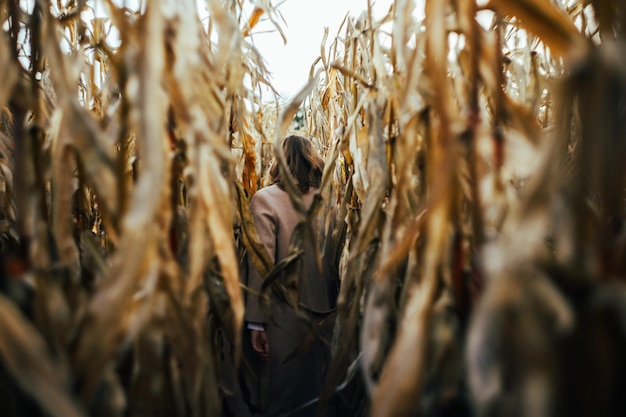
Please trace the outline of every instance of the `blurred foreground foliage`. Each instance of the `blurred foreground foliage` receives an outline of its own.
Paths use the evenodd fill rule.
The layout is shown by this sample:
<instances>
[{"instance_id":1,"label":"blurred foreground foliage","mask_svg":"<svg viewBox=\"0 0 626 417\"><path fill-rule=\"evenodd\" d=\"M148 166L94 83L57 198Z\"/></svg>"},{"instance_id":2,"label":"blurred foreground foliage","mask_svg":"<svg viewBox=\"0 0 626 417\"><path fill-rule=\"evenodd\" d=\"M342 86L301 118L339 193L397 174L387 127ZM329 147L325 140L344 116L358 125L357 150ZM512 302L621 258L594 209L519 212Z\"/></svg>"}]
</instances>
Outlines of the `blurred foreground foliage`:
<instances>
[{"instance_id":1,"label":"blurred foreground foliage","mask_svg":"<svg viewBox=\"0 0 626 417\"><path fill-rule=\"evenodd\" d=\"M259 245L246 201L261 184L274 148L296 121L327 158L321 200L300 214L307 223L313 212L338 213L339 227L333 231L343 243L336 251L342 280L327 385L319 404L335 399L345 415L398 416L613 416L626 414L621 391L626 384L626 239L625 220L626 118L626 1L427 0L423 3L396 0L386 16L375 19L368 3L360 17L346 17L334 39L325 34L307 86L285 106L268 104L269 74L253 44L255 26L263 18L282 35L280 10L265 2L206 0L207 20L200 20L194 0L152 0L136 11L102 0L108 18L93 17L88 0L35 1L32 11L18 0L0 2L0 267L0 408L2 415L101 416L218 416L233 410L223 405L238 401L234 369L246 369L241 357L244 291L239 283L242 253L251 250L256 267L268 273L274 267Z\"/></svg>"}]
</instances>

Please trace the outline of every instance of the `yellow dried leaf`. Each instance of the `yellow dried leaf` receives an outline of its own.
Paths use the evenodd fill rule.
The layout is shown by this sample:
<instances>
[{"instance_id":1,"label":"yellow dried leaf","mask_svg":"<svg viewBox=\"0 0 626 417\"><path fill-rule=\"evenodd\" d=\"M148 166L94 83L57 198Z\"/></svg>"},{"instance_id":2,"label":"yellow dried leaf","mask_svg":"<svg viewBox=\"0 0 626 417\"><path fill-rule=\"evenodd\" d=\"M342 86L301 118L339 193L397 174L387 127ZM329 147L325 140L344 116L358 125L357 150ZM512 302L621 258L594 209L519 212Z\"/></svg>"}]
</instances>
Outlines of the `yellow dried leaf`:
<instances>
[{"instance_id":1,"label":"yellow dried leaf","mask_svg":"<svg viewBox=\"0 0 626 417\"><path fill-rule=\"evenodd\" d=\"M569 16L551 1L537 0L490 0L490 5L499 12L505 14L512 15L519 19L520 25L528 30L537 36L550 47L555 55L565 56L575 54L580 54L579 48L583 48L586 44L584 36L579 32Z\"/></svg>"},{"instance_id":2,"label":"yellow dried leaf","mask_svg":"<svg viewBox=\"0 0 626 417\"><path fill-rule=\"evenodd\" d=\"M0 340L0 359L3 363L3 367L8 371L26 393L34 398L46 413L54 417L79 417L84 415L75 401L69 394L68 381L63 380L62 373L51 359L45 342L36 328L22 316L13 303L7 299L4 295L0 295L0 332L2 336Z\"/></svg>"},{"instance_id":3,"label":"yellow dried leaf","mask_svg":"<svg viewBox=\"0 0 626 417\"><path fill-rule=\"evenodd\" d=\"M254 9L254 10L247 23L246 27L243 32L244 37L249 35L251 30L255 27L259 20L261 16L265 13L264 9L258 7Z\"/></svg>"}]
</instances>

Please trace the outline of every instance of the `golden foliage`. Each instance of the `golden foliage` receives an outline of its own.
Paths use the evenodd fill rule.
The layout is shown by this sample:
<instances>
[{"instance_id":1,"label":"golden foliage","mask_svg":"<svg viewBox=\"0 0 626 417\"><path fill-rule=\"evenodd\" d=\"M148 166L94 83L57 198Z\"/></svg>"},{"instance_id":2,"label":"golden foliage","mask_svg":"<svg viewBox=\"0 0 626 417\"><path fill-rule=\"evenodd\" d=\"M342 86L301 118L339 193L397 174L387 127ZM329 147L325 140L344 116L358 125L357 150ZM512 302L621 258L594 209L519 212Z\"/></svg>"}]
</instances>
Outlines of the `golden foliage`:
<instances>
[{"instance_id":1,"label":"golden foliage","mask_svg":"<svg viewBox=\"0 0 626 417\"><path fill-rule=\"evenodd\" d=\"M541 1L397 0L381 19L373 17L371 3L359 17L347 16L333 39L326 30L306 88L283 106L262 100L269 74L249 39L263 17L282 35L279 10L264 0L251 6L239 1L207 0L208 25L203 26L193 0L146 1L140 10L129 10L106 0L107 18L91 18L87 1L37 1L28 14L17 0L0 1L0 109L0 231L1 273L0 317L4 336L0 346L0 387L17 400L3 405L6 415L23 415L34 404L49 415L218 415L238 391L233 369L240 369L245 289L240 280L244 250L267 279L260 296L275 290L288 299L297 299L298 279L292 276L288 288L276 281L277 272L299 257L304 240L312 238L312 215L321 211L340 245L323 254L334 257L342 278L325 392L318 401L322 407L337 397L342 415L403 416L424 415L610 416L624 414L619 394L624 382L626 236L624 186L626 168L624 34L626 8L619 2ZM308 211L289 176L286 186L301 220L289 257L275 266L260 243L248 205L298 111L305 115L305 130L326 159L321 195Z\"/></svg>"}]
</instances>

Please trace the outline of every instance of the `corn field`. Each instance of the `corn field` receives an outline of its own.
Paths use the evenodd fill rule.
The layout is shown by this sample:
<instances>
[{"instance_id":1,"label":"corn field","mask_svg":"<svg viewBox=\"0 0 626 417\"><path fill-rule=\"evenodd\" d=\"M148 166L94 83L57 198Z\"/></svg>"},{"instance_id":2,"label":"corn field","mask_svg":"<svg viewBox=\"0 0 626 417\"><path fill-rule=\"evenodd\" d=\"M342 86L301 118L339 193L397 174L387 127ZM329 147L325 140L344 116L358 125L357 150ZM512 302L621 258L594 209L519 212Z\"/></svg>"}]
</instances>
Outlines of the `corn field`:
<instances>
[{"instance_id":1,"label":"corn field","mask_svg":"<svg viewBox=\"0 0 626 417\"><path fill-rule=\"evenodd\" d=\"M0 414L4 416L237 416L231 405L242 400L237 375L247 367L242 351L244 296L255 296L241 282L241 268L246 250L265 276L276 267L263 250L248 206L298 111L305 116L301 134L313 139L326 160L321 196L307 212L295 187L289 192L305 224L316 213L336 216L341 288L330 341L332 357L319 410L335 398L345 416L626 416L626 208L626 2L621 0L395 0L385 17L375 18L366 0L360 16L347 16L337 34L320 33L320 56L311 66L308 85L283 104L273 99L271 75L254 43L256 24L264 19L283 35L280 5L269 1L205 0L206 19L200 17L194 0L150 0L134 11L112 0L99 1L109 17L94 17L88 0L36 0L30 10L20 0L0 0L0 359ZM306 237L292 240L294 258Z\"/></svg>"}]
</instances>

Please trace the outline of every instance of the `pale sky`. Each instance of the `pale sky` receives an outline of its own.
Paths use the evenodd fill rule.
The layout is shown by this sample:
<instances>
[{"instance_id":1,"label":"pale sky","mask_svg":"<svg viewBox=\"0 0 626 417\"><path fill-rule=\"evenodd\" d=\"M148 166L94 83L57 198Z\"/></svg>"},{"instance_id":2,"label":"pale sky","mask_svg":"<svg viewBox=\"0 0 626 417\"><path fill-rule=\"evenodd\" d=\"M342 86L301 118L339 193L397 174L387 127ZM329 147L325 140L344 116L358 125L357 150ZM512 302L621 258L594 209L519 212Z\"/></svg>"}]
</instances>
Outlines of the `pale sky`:
<instances>
[{"instance_id":1,"label":"pale sky","mask_svg":"<svg viewBox=\"0 0 626 417\"><path fill-rule=\"evenodd\" d=\"M287 41L286 45L278 32L265 33L263 29L272 29L271 22L260 22L252 33L258 32L254 37L254 44L266 60L269 69L273 75L273 83L278 92L282 94L285 98L289 98L305 85L308 80L310 67L320 54L320 47L324 32L324 27L329 27L329 33L326 45L327 49L335 37L340 25L346 14L357 17L367 9L367 0L287 0L278 7L286 22L283 26ZM375 18L379 18L385 15L393 0L376 0L373 6L373 13ZM341 36L345 32L342 27Z\"/></svg>"},{"instance_id":2,"label":"pale sky","mask_svg":"<svg viewBox=\"0 0 626 417\"><path fill-rule=\"evenodd\" d=\"M263 18L252 31L254 44L266 61L268 69L272 74L272 82L277 91L286 99L290 98L307 83L311 65L320 54L320 46L325 27L330 28L326 46L329 47L336 36L339 26L347 13L357 18L367 7L367 0L285 0L278 7L285 21L280 23L287 40L286 44L270 22ZM375 18L383 17L394 0L373 0L373 14ZM135 9L141 4L141 0L114 0L115 3ZM96 15L103 16L104 10L100 0L89 0L95 8ZM32 10L35 0L20 0L27 10ZM205 8L205 0L196 0L201 17ZM246 0L246 8L252 11L254 0ZM283 0L268 0L274 5L278 4Z\"/></svg>"},{"instance_id":3,"label":"pale sky","mask_svg":"<svg viewBox=\"0 0 626 417\"><path fill-rule=\"evenodd\" d=\"M284 98L289 99L306 84L311 66L320 53L320 47L325 27L329 28L327 47L333 41L341 23L347 13L357 18L367 7L367 0L283 0L270 0L273 5L279 4L279 10L285 21L279 22L287 39L286 45L281 36L264 15L252 31L254 44L266 61L268 69L272 74L272 83L276 89ZM373 14L375 18L383 17L394 0L373 0ZM124 4L131 8L137 8L141 0L113 0L119 4ZM205 0L196 0L201 18L205 15ZM254 0L246 0L245 9L252 11ZM94 0L97 6L99 0Z\"/></svg>"}]
</instances>

